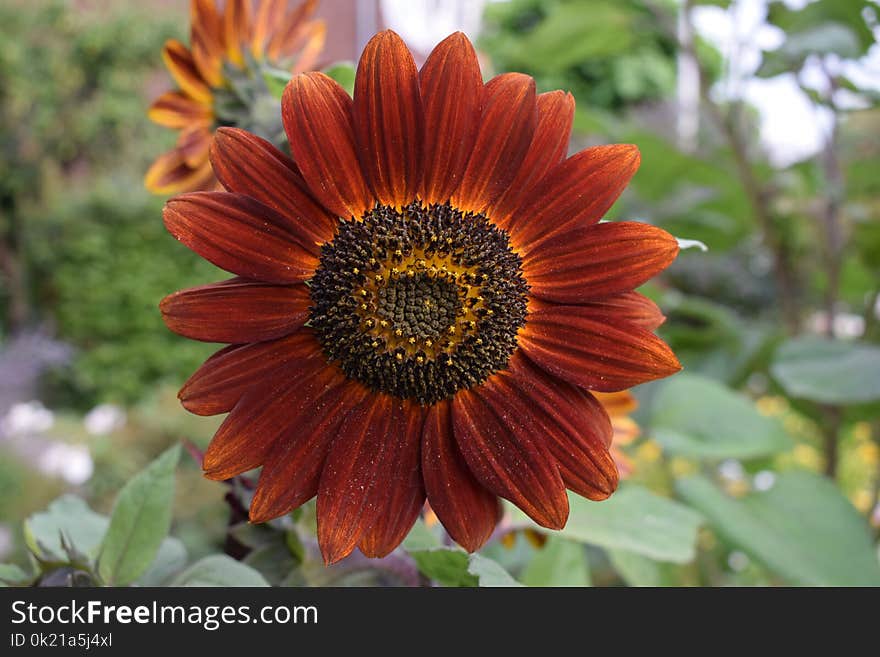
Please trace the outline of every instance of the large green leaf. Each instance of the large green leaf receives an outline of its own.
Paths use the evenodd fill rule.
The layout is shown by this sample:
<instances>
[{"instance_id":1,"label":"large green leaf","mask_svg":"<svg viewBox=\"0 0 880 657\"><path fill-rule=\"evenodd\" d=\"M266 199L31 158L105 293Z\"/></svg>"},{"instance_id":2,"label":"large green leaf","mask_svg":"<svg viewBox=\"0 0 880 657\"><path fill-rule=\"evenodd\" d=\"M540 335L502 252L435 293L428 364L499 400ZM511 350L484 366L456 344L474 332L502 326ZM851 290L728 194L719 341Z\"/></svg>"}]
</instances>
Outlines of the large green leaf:
<instances>
[{"instance_id":1,"label":"large green leaf","mask_svg":"<svg viewBox=\"0 0 880 657\"><path fill-rule=\"evenodd\" d=\"M46 511L32 515L25 521L24 530L26 543L31 551L40 558L50 560L66 558L61 541L61 534L80 553L89 557L96 555L109 523L106 517L92 511L82 499L70 494L66 494L50 503Z\"/></svg>"},{"instance_id":2,"label":"large green leaf","mask_svg":"<svg viewBox=\"0 0 880 657\"><path fill-rule=\"evenodd\" d=\"M179 459L180 447L179 443L167 450L126 484L120 492L115 502L107 532L100 553L98 571L105 583L113 585L125 585L131 583L146 571L155 558L170 528L174 493L174 472Z\"/></svg>"},{"instance_id":3,"label":"large green leaf","mask_svg":"<svg viewBox=\"0 0 880 657\"><path fill-rule=\"evenodd\" d=\"M828 479L812 473L802 472L787 472L779 475L775 485L765 492L757 492L737 500L726 495L703 476L695 476L677 482L678 491L689 503L703 512L711 526L726 540L744 551L773 572L794 584L840 586L880 586L880 566L865 521Z\"/></svg>"},{"instance_id":4,"label":"large green leaf","mask_svg":"<svg viewBox=\"0 0 880 657\"><path fill-rule=\"evenodd\" d=\"M623 550L608 550L607 553L612 565L628 585L633 586L655 587L673 585L674 581L667 577L665 572L670 566L637 554Z\"/></svg>"},{"instance_id":5,"label":"large green leaf","mask_svg":"<svg viewBox=\"0 0 880 657\"><path fill-rule=\"evenodd\" d=\"M607 548L620 548L659 560L683 563L691 561L695 554L695 545L701 516L691 509L667 498L662 497L639 485L627 483L608 499L601 502L593 502L574 494L569 494L570 514L565 528L559 532L540 531L575 541ZM516 507L508 505L516 521L532 524L530 520Z\"/></svg>"},{"instance_id":6,"label":"large green leaf","mask_svg":"<svg viewBox=\"0 0 880 657\"><path fill-rule=\"evenodd\" d=\"M632 15L616 2L605 0L592 0L589 12L576 3L559 3L552 6L545 19L540 22L536 28L523 37L518 45L521 53L520 60L524 65L549 73L562 71L587 60L626 53L633 43L634 33L631 29Z\"/></svg>"},{"instance_id":7,"label":"large green leaf","mask_svg":"<svg viewBox=\"0 0 880 657\"><path fill-rule=\"evenodd\" d=\"M542 549L538 550L520 577L527 586L589 586L591 582L589 566L586 558L585 547L580 543L564 539L558 536L551 536Z\"/></svg>"},{"instance_id":8,"label":"large green leaf","mask_svg":"<svg viewBox=\"0 0 880 657\"><path fill-rule=\"evenodd\" d=\"M477 577L478 585L482 587L519 587L523 585L514 579L502 566L490 558L475 553L468 556L468 572Z\"/></svg>"},{"instance_id":9,"label":"large green leaf","mask_svg":"<svg viewBox=\"0 0 880 657\"><path fill-rule=\"evenodd\" d=\"M408 551L415 561L418 568L424 575L446 586L461 587L459 586L472 587L478 585L478 577L468 572L468 554L462 550L442 547L424 549L415 549Z\"/></svg>"},{"instance_id":10,"label":"large green leaf","mask_svg":"<svg viewBox=\"0 0 880 657\"><path fill-rule=\"evenodd\" d=\"M33 581L34 577L23 570L18 566L14 564L4 564L0 563L0 587L17 586L23 586L28 585Z\"/></svg>"},{"instance_id":11,"label":"large green leaf","mask_svg":"<svg viewBox=\"0 0 880 657\"><path fill-rule=\"evenodd\" d=\"M773 376L790 396L822 403L845 405L870 402L880 399L880 348L860 343L825 339L817 337L804 337L788 340L777 350L771 370Z\"/></svg>"},{"instance_id":12,"label":"large green leaf","mask_svg":"<svg viewBox=\"0 0 880 657\"><path fill-rule=\"evenodd\" d=\"M490 587L523 586L508 574L501 565L491 559L478 554L469 555L461 549L455 548L438 547L425 549L413 549L409 551L421 573L441 584L453 587L473 587L477 586Z\"/></svg>"},{"instance_id":13,"label":"large green leaf","mask_svg":"<svg viewBox=\"0 0 880 657\"><path fill-rule=\"evenodd\" d=\"M191 566L179 575L171 582L171 586L200 587L265 587L269 585L261 574L252 568L225 555L212 555L202 559Z\"/></svg>"},{"instance_id":14,"label":"large green leaf","mask_svg":"<svg viewBox=\"0 0 880 657\"><path fill-rule=\"evenodd\" d=\"M651 424L653 435L670 453L695 458L722 459L730 458L745 459L766 456L790 448L791 442L779 422L759 414L750 400L712 379L692 374L680 374L663 384L652 404L653 410Z\"/></svg>"},{"instance_id":15,"label":"large green leaf","mask_svg":"<svg viewBox=\"0 0 880 657\"><path fill-rule=\"evenodd\" d=\"M138 578L137 583L141 586L160 586L167 582L173 574L183 569L186 565L188 553L185 546L181 541L173 537L167 537L162 542L155 558L148 569Z\"/></svg>"}]
</instances>

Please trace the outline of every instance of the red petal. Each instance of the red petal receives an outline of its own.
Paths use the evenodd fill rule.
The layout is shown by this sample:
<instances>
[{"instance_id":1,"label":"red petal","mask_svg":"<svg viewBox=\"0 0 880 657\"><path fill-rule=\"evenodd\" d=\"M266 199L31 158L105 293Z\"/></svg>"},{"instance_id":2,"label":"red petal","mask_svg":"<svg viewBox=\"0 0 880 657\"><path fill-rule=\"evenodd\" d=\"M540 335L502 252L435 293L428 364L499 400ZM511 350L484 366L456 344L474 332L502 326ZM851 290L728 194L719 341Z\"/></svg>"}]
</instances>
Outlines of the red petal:
<instances>
[{"instance_id":1,"label":"red petal","mask_svg":"<svg viewBox=\"0 0 880 657\"><path fill-rule=\"evenodd\" d=\"M442 401L429 408L422 439L422 474L430 505L448 533L459 544L471 553L483 546L490 537L499 519L501 510L497 497L479 484L467 466L455 442L449 401Z\"/></svg>"},{"instance_id":2,"label":"red petal","mask_svg":"<svg viewBox=\"0 0 880 657\"><path fill-rule=\"evenodd\" d=\"M263 0L257 6L254 21L253 35L251 41L251 54L258 60L262 59L266 47L276 26L283 20L288 0Z\"/></svg>"},{"instance_id":3,"label":"red petal","mask_svg":"<svg viewBox=\"0 0 880 657\"><path fill-rule=\"evenodd\" d=\"M267 206L247 196L226 192L200 192L179 196L167 202L163 214L166 227L176 238L197 253L217 266L246 278L281 284L301 282L311 277L318 261L311 252L314 248L295 224Z\"/></svg>"},{"instance_id":4,"label":"red petal","mask_svg":"<svg viewBox=\"0 0 880 657\"><path fill-rule=\"evenodd\" d=\"M186 46L176 39L169 39L164 45L162 55L166 65L177 84L186 95L201 103L209 103L213 100L211 90L202 77L193 59L192 54Z\"/></svg>"},{"instance_id":5,"label":"red petal","mask_svg":"<svg viewBox=\"0 0 880 657\"><path fill-rule=\"evenodd\" d=\"M180 92L165 92L155 100L148 111L148 117L154 122L167 127L178 129L200 126L209 127L213 121L213 114L211 106L194 100Z\"/></svg>"},{"instance_id":6,"label":"red petal","mask_svg":"<svg viewBox=\"0 0 880 657\"><path fill-rule=\"evenodd\" d=\"M295 45L296 61L292 69L293 74L314 70L316 62L324 47L326 39L327 29L326 23L322 20L308 22L303 28L301 37Z\"/></svg>"},{"instance_id":7,"label":"red petal","mask_svg":"<svg viewBox=\"0 0 880 657\"><path fill-rule=\"evenodd\" d=\"M233 63L240 66L244 65L243 47L250 41L251 5L250 0L226 0L224 15L224 37L227 58Z\"/></svg>"},{"instance_id":8,"label":"red petal","mask_svg":"<svg viewBox=\"0 0 880 657\"><path fill-rule=\"evenodd\" d=\"M307 186L294 162L266 140L241 129L231 128L219 128L216 133L211 150L211 160L217 177L227 190L245 194L276 210L297 224L312 248L315 255L320 255L317 245L332 239L339 220L311 197Z\"/></svg>"},{"instance_id":9,"label":"red petal","mask_svg":"<svg viewBox=\"0 0 880 657\"><path fill-rule=\"evenodd\" d=\"M424 123L417 70L412 55L400 37L391 30L386 30L374 36L367 44L361 56L357 71L354 92L354 112L356 141L363 170L378 201L386 205L400 207L415 199L421 178Z\"/></svg>"},{"instance_id":10,"label":"red petal","mask_svg":"<svg viewBox=\"0 0 880 657\"><path fill-rule=\"evenodd\" d=\"M589 302L583 305L650 331L654 330L664 323L665 317L657 305L650 299L637 292L632 291L611 296L601 300Z\"/></svg>"},{"instance_id":11,"label":"red petal","mask_svg":"<svg viewBox=\"0 0 880 657\"><path fill-rule=\"evenodd\" d=\"M563 161L567 155L576 102L571 94L559 91L537 95L538 122L532 143L516 177L505 192L493 205L488 212L493 221L504 227L509 216L527 197L531 187L541 180L548 171Z\"/></svg>"},{"instance_id":12,"label":"red petal","mask_svg":"<svg viewBox=\"0 0 880 657\"><path fill-rule=\"evenodd\" d=\"M413 526L424 505L426 497L420 469L420 452L425 413L417 404L409 404L409 409L404 406L405 426L402 432L389 438L392 442L389 455L391 462L385 467L386 490L377 499L377 505L381 507L377 520L362 536L358 545L363 554L369 557L383 557L395 549L403 540Z\"/></svg>"},{"instance_id":13,"label":"red petal","mask_svg":"<svg viewBox=\"0 0 880 657\"><path fill-rule=\"evenodd\" d=\"M182 130L176 144L176 148L183 158L186 165L194 169L199 168L208 163L208 155L209 149L212 139L211 131L206 127L197 127Z\"/></svg>"},{"instance_id":14,"label":"red petal","mask_svg":"<svg viewBox=\"0 0 880 657\"><path fill-rule=\"evenodd\" d=\"M217 431L204 455L203 466L205 477L216 480L224 480L252 469L264 463L270 451L281 437L297 429L291 422L289 409L299 403L302 392L299 382L321 369L330 367L319 353L310 358L297 359L281 369L274 371L267 382L253 380L253 387L246 392Z\"/></svg>"},{"instance_id":15,"label":"red petal","mask_svg":"<svg viewBox=\"0 0 880 657\"><path fill-rule=\"evenodd\" d=\"M375 523L391 501L393 488L398 485L409 485L407 481L396 481L393 477L398 471L399 451L404 436L408 435L412 404L383 394L371 394L357 407L350 412L330 450L321 476L317 505L318 539L325 562L329 564L340 560L352 551L366 531Z\"/></svg>"},{"instance_id":16,"label":"red petal","mask_svg":"<svg viewBox=\"0 0 880 657\"><path fill-rule=\"evenodd\" d=\"M145 176L144 185L150 191L156 194L169 194L207 189L213 186L215 179L210 164L207 160L199 167L193 168L187 164L184 153L179 149L175 149L158 157Z\"/></svg>"},{"instance_id":17,"label":"red petal","mask_svg":"<svg viewBox=\"0 0 880 657\"><path fill-rule=\"evenodd\" d=\"M197 415L214 415L229 412L247 391L269 378L274 371L292 361L320 354L320 346L312 334L306 330L275 341L227 347L215 353L188 379L177 395L185 409Z\"/></svg>"},{"instance_id":18,"label":"red petal","mask_svg":"<svg viewBox=\"0 0 880 657\"><path fill-rule=\"evenodd\" d=\"M420 84L425 116L425 166L420 195L426 203L446 203L458 186L476 142L482 108L483 83L479 65L473 46L463 33L457 31L436 46L420 71Z\"/></svg>"},{"instance_id":19,"label":"red petal","mask_svg":"<svg viewBox=\"0 0 880 657\"><path fill-rule=\"evenodd\" d=\"M616 222L601 224L568 232L548 239L538 248L531 249L523 260L523 270L534 296L558 303L578 304L633 290L667 267L677 256L679 249L676 239L667 232L648 224L633 222Z\"/></svg>"},{"instance_id":20,"label":"red petal","mask_svg":"<svg viewBox=\"0 0 880 657\"><path fill-rule=\"evenodd\" d=\"M571 383L585 388L608 392L621 390L648 381L668 376L680 370L681 365L666 343L649 331L592 308L577 306L559 306L553 305L528 315L525 328L520 332L520 346L530 359L547 371Z\"/></svg>"},{"instance_id":21,"label":"red petal","mask_svg":"<svg viewBox=\"0 0 880 657\"><path fill-rule=\"evenodd\" d=\"M286 87L282 103L282 117L293 157L315 197L330 211L341 217L359 217L374 206L374 200L365 182L356 154L352 114L352 100L341 86L323 73L314 72L296 75Z\"/></svg>"},{"instance_id":22,"label":"red petal","mask_svg":"<svg viewBox=\"0 0 880 657\"><path fill-rule=\"evenodd\" d=\"M460 209L481 212L493 203L510 185L518 173L532 141L537 123L537 113L534 81L531 77L517 73L505 73L488 82L484 88L482 117L474 149L463 176L461 185L453 195L451 203Z\"/></svg>"},{"instance_id":23,"label":"red petal","mask_svg":"<svg viewBox=\"0 0 880 657\"><path fill-rule=\"evenodd\" d=\"M511 360L509 369L511 376L498 378L498 389L506 395L501 401L510 407L510 417L517 418L535 442L542 442L558 462L560 473L567 488L592 500L604 500L616 489L619 476L609 450L613 432L609 417L603 407L592 395L547 374L517 353Z\"/></svg>"},{"instance_id":24,"label":"red petal","mask_svg":"<svg viewBox=\"0 0 880 657\"><path fill-rule=\"evenodd\" d=\"M524 423L522 418L513 417L503 397L497 395L495 379L490 379L479 387L458 391L452 402L452 415L456 441L471 471L479 482L490 491L513 502L541 526L560 530L565 524L568 514L568 500L557 464L544 445L533 440L533 433Z\"/></svg>"},{"instance_id":25,"label":"red petal","mask_svg":"<svg viewBox=\"0 0 880 657\"><path fill-rule=\"evenodd\" d=\"M640 161L638 149L631 145L612 145L589 148L574 155L555 167L536 185L531 188L523 202L511 215L507 227L517 250L525 255L546 238L564 233L576 227L584 227L598 222L612 206L637 170Z\"/></svg>"},{"instance_id":26,"label":"red petal","mask_svg":"<svg viewBox=\"0 0 880 657\"><path fill-rule=\"evenodd\" d=\"M558 303L577 304L632 290L667 268L678 254L678 243L672 235L657 227L632 221L620 221L576 230L550 238L523 258L523 272L534 296Z\"/></svg>"},{"instance_id":27,"label":"red petal","mask_svg":"<svg viewBox=\"0 0 880 657\"><path fill-rule=\"evenodd\" d=\"M166 325L174 332L189 338L208 342L245 343L272 340L294 332L308 320L311 301L308 288L304 285L284 286L271 285L240 279L232 279L224 282L191 288L173 293L162 300L160 307Z\"/></svg>"},{"instance_id":28,"label":"red petal","mask_svg":"<svg viewBox=\"0 0 880 657\"><path fill-rule=\"evenodd\" d=\"M191 25L190 40L194 60L203 78L213 87L218 87L223 83L222 71L222 61L225 55L224 50L223 21L217 10L215 0L191 0Z\"/></svg>"},{"instance_id":29,"label":"red petal","mask_svg":"<svg viewBox=\"0 0 880 657\"><path fill-rule=\"evenodd\" d=\"M306 0L295 7L293 11L287 14L280 20L270 26L271 35L267 49L267 55L270 61L278 61L291 53L292 48L297 47L301 36L307 26L306 21L314 12L317 4L316 0ZM282 4L287 5L286 0Z\"/></svg>"},{"instance_id":30,"label":"red petal","mask_svg":"<svg viewBox=\"0 0 880 657\"><path fill-rule=\"evenodd\" d=\"M346 378L336 367L328 366L317 370L308 376L296 378L300 393L285 410L291 430L279 439L266 458L250 508L250 522L263 522L282 515L298 507L316 495L322 470L331 444L340 424L345 420L348 410L361 402L368 390Z\"/></svg>"}]
</instances>

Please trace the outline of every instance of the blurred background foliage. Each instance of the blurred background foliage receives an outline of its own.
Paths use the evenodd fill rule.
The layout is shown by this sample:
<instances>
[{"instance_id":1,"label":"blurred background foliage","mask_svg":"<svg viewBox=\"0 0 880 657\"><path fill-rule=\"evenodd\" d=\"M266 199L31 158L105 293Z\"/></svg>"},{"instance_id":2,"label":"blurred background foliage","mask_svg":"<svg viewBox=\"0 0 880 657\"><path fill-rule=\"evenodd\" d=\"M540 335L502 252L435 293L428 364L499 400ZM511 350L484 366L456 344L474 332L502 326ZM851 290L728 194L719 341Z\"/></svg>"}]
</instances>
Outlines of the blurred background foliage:
<instances>
[{"instance_id":1,"label":"blurred background foliage","mask_svg":"<svg viewBox=\"0 0 880 657\"><path fill-rule=\"evenodd\" d=\"M750 64L742 62L748 43L722 49L695 30L695 14L706 9L735 22L744 3L719 0L512 0L487 4L478 46L492 72L516 70L535 76L539 90L570 89L578 103L571 152L595 143L632 142L642 150L642 168L609 218L640 219L709 247L686 249L667 272L644 288L669 317L660 331L686 365L684 374L637 388L639 438L622 446L633 472L609 501L598 504L572 498L572 516L565 531L548 538L511 509L497 537L476 557L447 548L429 513L400 550L379 563L354 556L329 570L318 564L312 507L260 528L240 523L250 484L245 477L226 487L202 480L192 457L180 455L173 517L154 531L174 537L154 546L152 570L113 582L197 582L203 567L183 565L220 552L248 563L249 570L210 560L223 583L319 584L474 584L600 585L879 585L880 463L880 139L880 73L857 64L877 49L879 7L870 0L769 1L765 19L779 37ZM148 196L141 184L144 169L172 138L145 120L145 105L168 86L158 55L166 37L183 35L183 6L159 12L131 3L40 2L5 2L0 9L0 211L0 298L5 311L0 322L0 416L0 490L13 492L0 498L0 559L26 565L25 535L52 541L64 514L95 530L80 539L91 547L112 542L112 516L125 510L116 493L155 457L182 437L203 449L219 420L189 416L176 404L175 389L211 350L165 331L155 306L166 292L222 277L164 233L160 217L163 199ZM814 106L823 141L812 154L779 160L761 140L761 114L740 91L752 79L789 78ZM51 368L24 368L13 353L30 333L63 348ZM60 443L65 464L88 458L87 477L54 465L45 455ZM94 512L68 497L34 516L65 490L86 499Z\"/></svg>"}]
</instances>

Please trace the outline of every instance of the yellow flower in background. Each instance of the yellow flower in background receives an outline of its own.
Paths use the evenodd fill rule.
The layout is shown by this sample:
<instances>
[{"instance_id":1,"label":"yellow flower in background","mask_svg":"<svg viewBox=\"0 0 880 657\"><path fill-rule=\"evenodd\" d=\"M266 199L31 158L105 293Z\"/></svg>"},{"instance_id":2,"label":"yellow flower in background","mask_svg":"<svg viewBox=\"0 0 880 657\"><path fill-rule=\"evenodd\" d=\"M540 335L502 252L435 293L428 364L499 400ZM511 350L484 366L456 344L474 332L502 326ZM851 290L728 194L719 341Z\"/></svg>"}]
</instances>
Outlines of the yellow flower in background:
<instances>
[{"instance_id":1,"label":"yellow flower in background","mask_svg":"<svg viewBox=\"0 0 880 657\"><path fill-rule=\"evenodd\" d=\"M158 124L180 131L175 147L157 159L146 174L145 185L153 193L164 194L211 189L216 185L208 154L214 130L221 125L232 125L261 133L252 114L260 109L253 100L260 91L266 91L262 77L253 73L260 65L284 67L294 74L311 70L323 48L326 30L325 22L311 19L317 0L308 0L289 9L287 0L227 0L221 9L215 0L191 0L190 48L175 39L167 41L163 50L163 60L179 88L162 94L149 109L149 118ZM274 116L277 112L260 112Z\"/></svg>"},{"instance_id":2,"label":"yellow flower in background","mask_svg":"<svg viewBox=\"0 0 880 657\"><path fill-rule=\"evenodd\" d=\"M638 401L628 389L623 391L606 393L600 392L592 393L602 405L608 414L611 420L613 432L610 452L617 465L621 478L625 478L632 474L633 464L630 458L622 451L621 446L633 443L640 434L640 427L629 415L638 408Z\"/></svg>"}]
</instances>

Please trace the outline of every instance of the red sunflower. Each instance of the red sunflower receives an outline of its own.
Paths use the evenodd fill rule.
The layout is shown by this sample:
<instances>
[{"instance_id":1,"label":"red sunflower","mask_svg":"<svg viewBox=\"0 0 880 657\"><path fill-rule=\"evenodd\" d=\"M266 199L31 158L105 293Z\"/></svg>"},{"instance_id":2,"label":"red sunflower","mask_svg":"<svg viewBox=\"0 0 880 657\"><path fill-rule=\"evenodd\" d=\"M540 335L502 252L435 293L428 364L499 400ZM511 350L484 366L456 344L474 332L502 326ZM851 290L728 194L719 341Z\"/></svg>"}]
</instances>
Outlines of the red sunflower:
<instances>
[{"instance_id":1,"label":"red sunflower","mask_svg":"<svg viewBox=\"0 0 880 657\"><path fill-rule=\"evenodd\" d=\"M251 69L264 62L273 65L292 64L290 69L294 74L311 69L323 47L326 29L323 21L309 19L315 10L316 0L306 0L288 12L288 0L226 0L224 9L218 9L215 0L191 0L191 48L172 38L163 47L163 60L180 89L163 93L149 109L150 120L181 132L174 148L157 159L146 174L145 185L153 193L166 194L212 188L216 186L209 159L209 149L213 133L218 125L237 125L242 128L250 122L241 114L245 108L237 97L253 91L254 81L260 82L259 76L253 76ZM238 82L245 82L251 88L243 90Z\"/></svg>"},{"instance_id":2,"label":"red sunflower","mask_svg":"<svg viewBox=\"0 0 880 657\"><path fill-rule=\"evenodd\" d=\"M640 162L637 148L627 145L592 147L565 159L575 101L562 91L536 95L532 78L512 72L483 83L474 48L463 34L453 34L434 49L420 72L400 37L388 30L372 38L359 61L353 101L337 83L321 73L298 74L289 84L281 104L292 160L263 140L239 129L219 129L211 153L216 176L228 191L193 193L169 201L163 214L167 228L181 242L237 278L175 293L160 304L168 327L192 339L231 343L212 357L187 381L179 396L188 411L206 415L230 412L203 457L206 477L221 480L263 466L249 514L254 523L280 516L317 495L318 539L328 564L347 556L357 545L367 556L385 556L403 540L427 500L452 538L471 552L487 541L499 517L499 497L507 498L545 528L562 529L568 516L567 488L590 499L603 500L615 490L619 475L609 451L612 430L609 417L589 390L618 391L681 369L670 348L650 331L660 314L655 304L632 290L665 268L679 251L674 237L642 222L598 223L627 184Z\"/></svg>"}]
</instances>

